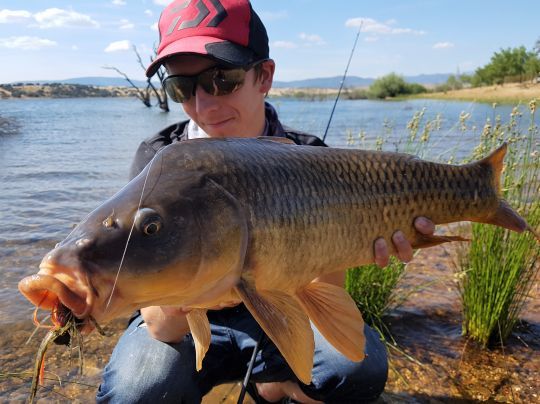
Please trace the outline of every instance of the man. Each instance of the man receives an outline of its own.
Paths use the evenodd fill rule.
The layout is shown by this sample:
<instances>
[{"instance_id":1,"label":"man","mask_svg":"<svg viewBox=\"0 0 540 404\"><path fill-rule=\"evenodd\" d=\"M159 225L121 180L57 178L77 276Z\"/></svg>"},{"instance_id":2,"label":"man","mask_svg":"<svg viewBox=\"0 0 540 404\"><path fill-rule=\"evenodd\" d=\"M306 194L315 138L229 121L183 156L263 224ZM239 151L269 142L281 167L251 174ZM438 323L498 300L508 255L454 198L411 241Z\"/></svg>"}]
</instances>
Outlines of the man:
<instances>
[{"instance_id":1,"label":"man","mask_svg":"<svg viewBox=\"0 0 540 404\"><path fill-rule=\"evenodd\" d=\"M268 40L265 28L247 0L178 1L170 4L162 13L159 24L160 40L157 57L147 70L149 78L161 65L165 66L169 74L165 82L166 91L173 100L181 103L190 120L170 126L140 145L133 163L131 175L136 176L160 148L174 142L201 137L246 137L269 136L286 137L299 144L326 146L319 138L281 126L274 109L264 100L272 85L275 63L269 57ZM196 372L194 345L186 319L186 313L174 307L146 307L134 318L115 349L103 375L103 381L97 396L98 402L198 402L214 385L240 380L244 377L253 349L263 332L241 302L226 302L208 313L212 335L211 345L205 357L201 372ZM356 364L341 355L313 328L315 336L315 352L312 384L304 385L298 381L272 342L263 336L252 374L260 399L276 401L288 396L299 402L364 402L376 399L383 391L387 376L387 352L375 332L366 325L366 359ZM402 260L406 261L412 258L412 247L398 230L392 240ZM379 238L374 244L376 262L383 267L388 261L388 248L385 240ZM433 223L420 217L415 224L420 232L433 233ZM323 281L344 286L345 271L324 277Z\"/></svg>"}]
</instances>

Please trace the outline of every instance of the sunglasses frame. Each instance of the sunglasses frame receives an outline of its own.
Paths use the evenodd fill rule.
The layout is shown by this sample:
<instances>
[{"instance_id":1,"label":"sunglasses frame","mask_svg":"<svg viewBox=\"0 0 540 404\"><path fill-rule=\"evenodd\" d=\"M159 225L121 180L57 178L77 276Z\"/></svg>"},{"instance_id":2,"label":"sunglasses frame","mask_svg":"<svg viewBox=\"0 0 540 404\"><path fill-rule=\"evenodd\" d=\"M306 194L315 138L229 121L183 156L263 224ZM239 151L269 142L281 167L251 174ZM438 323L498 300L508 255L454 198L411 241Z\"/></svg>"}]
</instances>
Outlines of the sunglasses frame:
<instances>
[{"instance_id":1,"label":"sunglasses frame","mask_svg":"<svg viewBox=\"0 0 540 404\"><path fill-rule=\"evenodd\" d=\"M265 62L270 59L263 59L245 66L237 67L231 67L220 65L213 66L194 75L169 75L163 81L163 87L168 95L174 102L181 103L189 101L195 94L197 86L201 86L206 93L215 96L221 96L231 94L241 88L244 83L246 73L256 66ZM222 73L229 74L232 72L240 74L237 81L229 79L226 85L232 88L219 89L220 85L215 81ZM183 81L183 84L190 87L179 89L179 81ZM204 80L210 80L206 83Z\"/></svg>"}]
</instances>

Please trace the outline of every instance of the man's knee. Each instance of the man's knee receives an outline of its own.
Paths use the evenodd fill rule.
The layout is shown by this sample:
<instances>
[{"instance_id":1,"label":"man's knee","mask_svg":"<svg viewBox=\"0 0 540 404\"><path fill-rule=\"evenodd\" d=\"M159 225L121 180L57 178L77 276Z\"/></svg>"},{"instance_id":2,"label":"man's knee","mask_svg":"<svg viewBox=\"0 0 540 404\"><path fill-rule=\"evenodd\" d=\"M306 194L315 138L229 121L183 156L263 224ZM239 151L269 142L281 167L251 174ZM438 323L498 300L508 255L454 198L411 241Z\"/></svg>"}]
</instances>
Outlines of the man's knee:
<instances>
[{"instance_id":1,"label":"man's knee","mask_svg":"<svg viewBox=\"0 0 540 404\"><path fill-rule=\"evenodd\" d=\"M192 342L188 338L179 344L166 344L151 338L144 326L132 324L125 332L116 347L103 373L103 379L97 394L97 402L111 403L180 402L200 402L201 397L198 387L194 365L194 350Z\"/></svg>"},{"instance_id":2,"label":"man's knee","mask_svg":"<svg viewBox=\"0 0 540 404\"><path fill-rule=\"evenodd\" d=\"M340 354L332 347L322 340L319 344L320 348L317 353L312 383L310 386L302 386L303 390L311 397L326 402L346 402L351 399L355 402L365 402L376 399L383 391L387 380L388 372L388 362L386 348L381 341L377 332L366 326L365 330L366 344L366 358L360 362L352 362ZM316 334L316 345L320 336Z\"/></svg>"}]
</instances>

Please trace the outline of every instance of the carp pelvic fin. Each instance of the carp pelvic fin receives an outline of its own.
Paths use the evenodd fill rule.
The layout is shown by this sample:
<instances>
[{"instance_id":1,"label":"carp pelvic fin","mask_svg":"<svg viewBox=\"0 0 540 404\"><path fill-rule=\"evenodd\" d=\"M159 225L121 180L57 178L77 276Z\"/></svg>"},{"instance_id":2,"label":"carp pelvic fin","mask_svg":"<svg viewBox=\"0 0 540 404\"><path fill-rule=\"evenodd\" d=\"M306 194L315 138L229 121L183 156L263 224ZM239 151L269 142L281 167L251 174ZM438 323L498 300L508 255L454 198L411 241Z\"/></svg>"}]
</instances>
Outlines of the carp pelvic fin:
<instances>
[{"instance_id":1,"label":"carp pelvic fin","mask_svg":"<svg viewBox=\"0 0 540 404\"><path fill-rule=\"evenodd\" d=\"M270 141L279 143L296 145L297 144L293 141L285 137L273 136L261 136L256 139L267 141Z\"/></svg>"},{"instance_id":2,"label":"carp pelvic fin","mask_svg":"<svg viewBox=\"0 0 540 404\"><path fill-rule=\"evenodd\" d=\"M300 290L297 294L302 305L317 328L326 339L340 352L352 361L360 361L364 359L365 355L364 350L365 346L364 323L361 314L354 301L343 288L328 283L315 281Z\"/></svg>"},{"instance_id":3,"label":"carp pelvic fin","mask_svg":"<svg viewBox=\"0 0 540 404\"><path fill-rule=\"evenodd\" d=\"M195 344L196 356L196 370L199 371L202 369L202 362L209 347L211 338L210 325L206 313L207 309L193 309L186 316L191 333Z\"/></svg>"},{"instance_id":4,"label":"carp pelvic fin","mask_svg":"<svg viewBox=\"0 0 540 404\"><path fill-rule=\"evenodd\" d=\"M427 235L419 233L418 232L416 240L412 244L412 249L426 248L438 245L444 243L458 241L470 241L470 239L459 236L445 235Z\"/></svg>"},{"instance_id":5,"label":"carp pelvic fin","mask_svg":"<svg viewBox=\"0 0 540 404\"><path fill-rule=\"evenodd\" d=\"M258 291L242 278L235 289L248 309L269 337L275 344L293 371L302 383L309 384L311 380L311 374L313 365L314 345L314 338L309 319L294 297L279 291Z\"/></svg>"}]
</instances>

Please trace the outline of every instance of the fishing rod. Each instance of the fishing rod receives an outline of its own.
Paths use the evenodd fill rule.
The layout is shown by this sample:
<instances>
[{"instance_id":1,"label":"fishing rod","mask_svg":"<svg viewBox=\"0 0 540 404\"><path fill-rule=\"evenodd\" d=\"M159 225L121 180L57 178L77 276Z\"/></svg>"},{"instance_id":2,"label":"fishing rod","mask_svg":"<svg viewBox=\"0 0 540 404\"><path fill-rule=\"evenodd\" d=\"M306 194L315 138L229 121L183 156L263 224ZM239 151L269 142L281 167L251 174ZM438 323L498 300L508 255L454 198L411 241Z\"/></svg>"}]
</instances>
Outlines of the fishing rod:
<instances>
[{"instance_id":1,"label":"fishing rod","mask_svg":"<svg viewBox=\"0 0 540 404\"><path fill-rule=\"evenodd\" d=\"M344 72L336 98L334 102L332 110L322 140L325 141L332 119L337 103L340 97L341 92L344 85L347 74L357 43L361 30L363 24L363 20L361 20L360 24L354 43L353 47L350 54L349 59Z\"/></svg>"}]
</instances>

